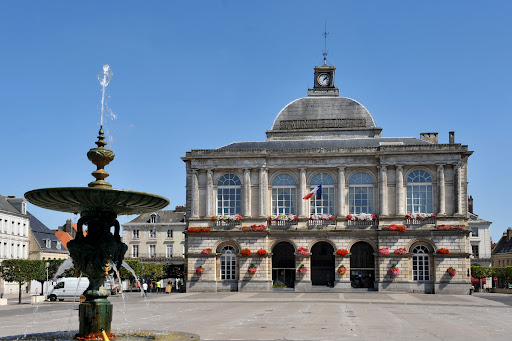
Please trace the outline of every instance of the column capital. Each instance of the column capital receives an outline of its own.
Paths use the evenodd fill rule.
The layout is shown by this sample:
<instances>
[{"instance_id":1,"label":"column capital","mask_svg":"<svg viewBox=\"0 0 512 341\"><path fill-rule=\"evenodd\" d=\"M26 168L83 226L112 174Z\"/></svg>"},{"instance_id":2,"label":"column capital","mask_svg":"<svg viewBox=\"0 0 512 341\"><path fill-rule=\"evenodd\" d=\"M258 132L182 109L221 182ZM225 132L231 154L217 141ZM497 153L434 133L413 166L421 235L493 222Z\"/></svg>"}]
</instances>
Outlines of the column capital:
<instances>
[{"instance_id":1,"label":"column capital","mask_svg":"<svg viewBox=\"0 0 512 341\"><path fill-rule=\"evenodd\" d=\"M344 166L341 166L337 167L338 171L343 171L347 168Z\"/></svg>"},{"instance_id":2,"label":"column capital","mask_svg":"<svg viewBox=\"0 0 512 341\"><path fill-rule=\"evenodd\" d=\"M445 164L438 164L437 166L437 170L440 171L444 170L444 168Z\"/></svg>"},{"instance_id":3,"label":"column capital","mask_svg":"<svg viewBox=\"0 0 512 341\"><path fill-rule=\"evenodd\" d=\"M191 169L192 174L197 174L199 171L199 169Z\"/></svg>"},{"instance_id":4,"label":"column capital","mask_svg":"<svg viewBox=\"0 0 512 341\"><path fill-rule=\"evenodd\" d=\"M405 166L402 165L395 165L396 169L400 171L403 171L403 167Z\"/></svg>"}]
</instances>

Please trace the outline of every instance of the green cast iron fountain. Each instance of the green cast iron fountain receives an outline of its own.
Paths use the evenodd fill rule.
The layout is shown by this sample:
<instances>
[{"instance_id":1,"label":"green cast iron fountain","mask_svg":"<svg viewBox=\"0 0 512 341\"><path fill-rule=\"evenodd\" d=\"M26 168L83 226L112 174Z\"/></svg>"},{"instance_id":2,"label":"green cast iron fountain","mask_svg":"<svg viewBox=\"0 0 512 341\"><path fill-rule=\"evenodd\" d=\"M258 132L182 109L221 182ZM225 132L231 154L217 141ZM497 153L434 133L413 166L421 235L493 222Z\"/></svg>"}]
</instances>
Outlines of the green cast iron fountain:
<instances>
[{"instance_id":1,"label":"green cast iron fountain","mask_svg":"<svg viewBox=\"0 0 512 341\"><path fill-rule=\"evenodd\" d=\"M80 214L77 226L76 238L67 244L77 272L85 274L88 278L90 283L84 294L86 299L79 307L79 330L75 338L89 340L97 339L103 340L102 331L103 329L111 340L116 337L111 331L112 311L112 305L107 299L109 292L103 288L103 284L108 274L113 272L113 263L119 270L128 246L121 241L120 232L120 226L116 216L123 215L140 214L159 210L170 204L168 199L158 195L136 191L115 189L104 179L110 175L104 169L114 158L114 153L105 147L104 134L101 126L96 148L91 148L87 154L88 158L97 168L92 174L96 179L85 187L48 188L33 190L25 193L25 198L34 205L51 210ZM131 335L133 340L199 340L198 335L176 332L165 333L159 332L139 332ZM46 334L35 334L34 338L28 337L24 339L68 339L68 336L58 336ZM113 76L107 64L103 70ZM83 235L83 225L88 227L86 236ZM130 339L130 336L122 335L123 340ZM108 82L102 83L104 96L105 87ZM110 232L114 226L114 235Z\"/></svg>"}]
</instances>

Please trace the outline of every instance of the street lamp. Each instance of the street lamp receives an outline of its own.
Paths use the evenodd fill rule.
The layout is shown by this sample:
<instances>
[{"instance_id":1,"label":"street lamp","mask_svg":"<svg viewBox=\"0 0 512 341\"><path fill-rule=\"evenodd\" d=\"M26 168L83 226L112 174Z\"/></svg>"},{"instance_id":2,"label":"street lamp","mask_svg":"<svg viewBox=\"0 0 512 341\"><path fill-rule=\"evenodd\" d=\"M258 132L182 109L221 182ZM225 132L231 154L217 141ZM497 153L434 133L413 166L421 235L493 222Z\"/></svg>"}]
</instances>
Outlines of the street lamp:
<instances>
[{"instance_id":1,"label":"street lamp","mask_svg":"<svg viewBox=\"0 0 512 341\"><path fill-rule=\"evenodd\" d=\"M45 263L46 269L46 281L45 286L46 284L45 297L45 301L47 300L48 292L48 281L49 273L48 275L50 263L48 262Z\"/></svg>"}]
</instances>

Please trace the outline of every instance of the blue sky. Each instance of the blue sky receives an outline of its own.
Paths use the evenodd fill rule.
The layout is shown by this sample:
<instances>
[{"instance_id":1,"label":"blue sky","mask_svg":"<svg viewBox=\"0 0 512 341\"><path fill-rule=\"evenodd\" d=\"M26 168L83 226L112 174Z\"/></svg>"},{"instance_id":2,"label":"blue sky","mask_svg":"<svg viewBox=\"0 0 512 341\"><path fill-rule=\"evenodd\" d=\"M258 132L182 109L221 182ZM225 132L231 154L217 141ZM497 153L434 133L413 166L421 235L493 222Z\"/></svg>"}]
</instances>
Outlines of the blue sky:
<instances>
[{"instance_id":1,"label":"blue sky","mask_svg":"<svg viewBox=\"0 0 512 341\"><path fill-rule=\"evenodd\" d=\"M171 198L171 207L183 204L185 199L185 167L180 158L191 149L215 148L236 141L263 141L276 115L288 102L306 95L313 82L313 67L322 63L324 21L327 21L329 62L337 67L336 82L341 95L355 99L369 109L385 137L402 136L419 137L420 132L439 132L440 143L448 143L448 131L455 131L455 140L476 152L470 157L469 192L475 199L475 210L482 218L493 221L492 235L495 242L508 226L511 157L510 148L512 59L510 1L459 1L179 1L72 1L0 1L0 58L2 73L0 84L0 113L2 120L0 194L20 197L28 190L42 187L85 186L92 180L93 165L87 160L86 153L94 144L99 126L101 89L95 75L103 64L111 64L115 76L108 87L110 106L119 119L105 123L117 159L105 169L112 175L108 179L114 187L152 192ZM52 229L74 216L30 207L31 212Z\"/></svg>"}]
</instances>

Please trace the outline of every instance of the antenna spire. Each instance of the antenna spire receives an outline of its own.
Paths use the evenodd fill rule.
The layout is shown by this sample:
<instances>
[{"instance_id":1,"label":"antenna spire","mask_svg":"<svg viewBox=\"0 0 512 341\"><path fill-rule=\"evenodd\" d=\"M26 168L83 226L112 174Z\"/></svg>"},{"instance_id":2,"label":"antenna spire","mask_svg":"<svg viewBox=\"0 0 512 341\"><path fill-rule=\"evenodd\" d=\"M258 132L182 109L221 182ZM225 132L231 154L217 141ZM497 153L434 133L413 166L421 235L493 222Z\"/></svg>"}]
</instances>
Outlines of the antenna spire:
<instances>
[{"instance_id":1,"label":"antenna spire","mask_svg":"<svg viewBox=\"0 0 512 341\"><path fill-rule=\"evenodd\" d=\"M324 49L323 53L324 65L326 65L327 49L326 50L327 37L329 34L326 30L326 20L325 22L324 33L321 35L324 36Z\"/></svg>"}]
</instances>

